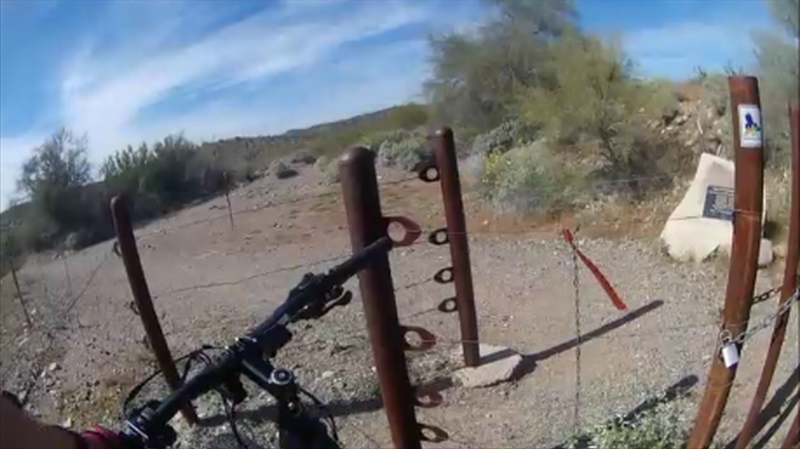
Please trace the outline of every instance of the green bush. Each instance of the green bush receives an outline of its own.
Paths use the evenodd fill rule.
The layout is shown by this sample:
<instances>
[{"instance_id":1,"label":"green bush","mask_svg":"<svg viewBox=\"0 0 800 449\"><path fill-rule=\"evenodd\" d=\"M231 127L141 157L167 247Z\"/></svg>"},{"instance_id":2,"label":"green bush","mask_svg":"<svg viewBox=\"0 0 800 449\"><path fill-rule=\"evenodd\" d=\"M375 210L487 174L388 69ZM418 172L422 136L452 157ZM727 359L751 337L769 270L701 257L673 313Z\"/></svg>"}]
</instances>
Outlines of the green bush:
<instances>
[{"instance_id":1,"label":"green bush","mask_svg":"<svg viewBox=\"0 0 800 449\"><path fill-rule=\"evenodd\" d=\"M430 39L432 75L424 84L424 91L429 99L435 120L456 127L463 136L473 136L494 128L515 115L514 104L515 92L520 88L553 86L553 73L545 63L549 57L549 42L575 27L575 10L570 0L492 0L486 2L491 8L491 13L471 34L454 32L434 36Z\"/></svg>"},{"instance_id":2,"label":"green bush","mask_svg":"<svg viewBox=\"0 0 800 449\"><path fill-rule=\"evenodd\" d=\"M124 194L129 198L133 219L144 219L153 218L189 202L221 191L232 182L233 175L220 168L215 153L209 154L198 151L198 146L181 135L170 135L152 145L152 150L144 143L135 151L130 147L111 156L106 160L101 170L107 190L111 195Z\"/></svg>"},{"instance_id":3,"label":"green bush","mask_svg":"<svg viewBox=\"0 0 800 449\"><path fill-rule=\"evenodd\" d=\"M533 140L537 134L535 128L526 125L520 121L516 120L510 120L504 122L499 126L485 133L478 135L473 141L466 155L483 155L494 152L498 152L503 153L515 146L521 145Z\"/></svg>"},{"instance_id":4,"label":"green bush","mask_svg":"<svg viewBox=\"0 0 800 449\"><path fill-rule=\"evenodd\" d=\"M683 420L679 404L668 403L661 405L630 420L620 419L614 419L611 423L578 433L570 438L566 445L567 449L685 449L688 436L688 423Z\"/></svg>"},{"instance_id":5,"label":"green bush","mask_svg":"<svg viewBox=\"0 0 800 449\"><path fill-rule=\"evenodd\" d=\"M433 156L428 146L426 137L418 133L408 132L400 132L391 135L381 142L378 148L378 163L383 166L393 166L412 171L418 170L422 165L427 164L433 161Z\"/></svg>"},{"instance_id":6,"label":"green bush","mask_svg":"<svg viewBox=\"0 0 800 449\"><path fill-rule=\"evenodd\" d=\"M555 155L541 141L533 144L513 149L504 154L496 153L487 154L484 159L483 176L480 188L483 197L500 213L512 213L550 215L565 211L579 205L581 201L581 181L585 176L585 172L578 167L567 163Z\"/></svg>"},{"instance_id":7,"label":"green bush","mask_svg":"<svg viewBox=\"0 0 800 449\"><path fill-rule=\"evenodd\" d=\"M662 175L665 169L683 168L682 166L670 167L660 163L670 158L683 162L684 158L668 155L681 149L670 148L649 125L653 118L661 116L664 105L653 104L653 93L667 99L662 85L651 85L635 81L631 76L631 64L614 44L607 44L594 37L568 33L553 43L551 65L557 79L558 88L548 89L536 87L521 91L518 106L523 119L532 125L541 128L544 136L566 156L586 158L600 163L600 168L593 173L601 181L611 181L622 187L632 186L631 192L640 195L643 184L631 184L619 181L636 178L650 178Z\"/></svg>"}]
</instances>

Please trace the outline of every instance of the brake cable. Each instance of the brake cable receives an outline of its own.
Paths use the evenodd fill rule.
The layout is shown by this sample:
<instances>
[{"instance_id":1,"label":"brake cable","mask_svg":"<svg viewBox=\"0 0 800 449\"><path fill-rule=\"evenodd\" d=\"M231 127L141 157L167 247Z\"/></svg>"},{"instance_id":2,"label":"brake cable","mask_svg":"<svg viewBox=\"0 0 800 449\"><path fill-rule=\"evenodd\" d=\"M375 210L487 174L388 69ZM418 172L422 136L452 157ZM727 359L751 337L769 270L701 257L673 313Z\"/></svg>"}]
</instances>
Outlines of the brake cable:
<instances>
[{"instance_id":1,"label":"brake cable","mask_svg":"<svg viewBox=\"0 0 800 449\"><path fill-rule=\"evenodd\" d=\"M162 369L157 369L146 378L129 391L121 407L122 419L127 419L130 404L141 392L146 385L153 381L156 377L162 373ZM202 347L176 359L176 363L196 357L201 354L206 358L205 362L208 363L210 360L204 352L208 350L222 350L222 348L207 345L203 345ZM184 382L189 370L188 362L180 381Z\"/></svg>"},{"instance_id":2,"label":"brake cable","mask_svg":"<svg viewBox=\"0 0 800 449\"><path fill-rule=\"evenodd\" d=\"M336 422L332 413L328 407L319 399L314 395L304 388L298 384L297 389L311 400L326 416L330 425L330 429L334 440L339 444L338 432Z\"/></svg>"}]
</instances>

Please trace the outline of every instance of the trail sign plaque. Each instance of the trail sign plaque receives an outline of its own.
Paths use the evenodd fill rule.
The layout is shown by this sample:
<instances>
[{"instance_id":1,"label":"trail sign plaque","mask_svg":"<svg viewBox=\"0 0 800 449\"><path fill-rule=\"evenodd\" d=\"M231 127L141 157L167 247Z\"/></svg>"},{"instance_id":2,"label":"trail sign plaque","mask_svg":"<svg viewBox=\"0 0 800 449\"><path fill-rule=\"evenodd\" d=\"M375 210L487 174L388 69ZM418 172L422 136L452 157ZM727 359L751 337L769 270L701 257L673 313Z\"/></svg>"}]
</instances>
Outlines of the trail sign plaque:
<instances>
[{"instance_id":1,"label":"trail sign plaque","mask_svg":"<svg viewBox=\"0 0 800 449\"><path fill-rule=\"evenodd\" d=\"M705 218L733 221L734 211L734 189L729 187L709 185L706 194L702 216Z\"/></svg>"}]
</instances>

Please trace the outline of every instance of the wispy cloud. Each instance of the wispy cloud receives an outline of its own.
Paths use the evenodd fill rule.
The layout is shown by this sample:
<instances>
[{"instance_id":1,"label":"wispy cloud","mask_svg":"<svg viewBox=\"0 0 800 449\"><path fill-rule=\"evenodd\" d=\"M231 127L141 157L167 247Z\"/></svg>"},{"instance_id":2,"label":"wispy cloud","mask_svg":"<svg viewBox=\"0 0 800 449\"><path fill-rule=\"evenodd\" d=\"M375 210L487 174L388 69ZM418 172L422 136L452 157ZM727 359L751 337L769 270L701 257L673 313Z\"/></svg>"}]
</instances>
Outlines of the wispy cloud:
<instances>
[{"instance_id":1,"label":"wispy cloud","mask_svg":"<svg viewBox=\"0 0 800 449\"><path fill-rule=\"evenodd\" d=\"M442 24L435 23L442 12L447 10L450 25L474 20L475 14L468 2L454 8L450 2L326 0L288 0L265 3L237 3L182 0L135 2L115 0L102 10L95 28L75 39L76 43L48 66L54 75L49 81L57 93L57 105L48 120L19 136L2 135L3 169L0 196L5 204L13 191L15 176L22 161L56 126L64 125L79 133L88 133L91 159L96 162L127 144L158 139L168 133L181 132L194 139L208 139L232 136L275 133L384 107L414 98L425 74L426 36Z\"/></svg>"},{"instance_id":2,"label":"wispy cloud","mask_svg":"<svg viewBox=\"0 0 800 449\"><path fill-rule=\"evenodd\" d=\"M624 49L636 61L642 76L666 76L675 79L683 79L692 75L696 68L701 66L705 69L721 69L728 64L745 67L753 62L753 42L749 32L752 28L735 21L728 21L709 23L688 20L670 23L660 27L644 28L627 32L624 38Z\"/></svg>"},{"instance_id":3,"label":"wispy cloud","mask_svg":"<svg viewBox=\"0 0 800 449\"><path fill-rule=\"evenodd\" d=\"M93 163L126 145L158 139L169 133L183 132L190 138L201 140L241 135L271 134L352 115L416 98L428 70L427 34L449 30L474 31L484 10L482 0L239 0L72 0L0 1L0 55L2 59L0 106L0 206L7 206L21 162L55 129L61 125L88 136ZM603 32L615 29L623 33L625 49L638 63L641 74L681 78L691 74L697 64L719 69L729 61L741 66L753 57L749 29L764 23L765 11L753 13L752 8L731 8L728 0L651 0L633 3L622 12L599 0L577 1L590 29ZM738 4L756 4L755 0L740 0Z\"/></svg>"},{"instance_id":4,"label":"wispy cloud","mask_svg":"<svg viewBox=\"0 0 800 449\"><path fill-rule=\"evenodd\" d=\"M94 57L91 51L85 52L68 66L64 76L62 104L65 122L77 129L94 131L91 136L96 145L107 145L134 137L141 138L150 133L138 126L142 111L189 92L207 93L245 83L254 82L311 67L323 62L344 45L422 21L426 17L419 3L404 3L362 2L348 21L340 14L315 15L308 5L300 11L291 7L288 13L277 14L273 11L265 11L226 27L190 45L164 51L154 51L143 59L138 48L134 57L128 57L124 48L113 66L116 70L107 73L108 63ZM192 110L173 115L173 119L186 123L186 118L197 115ZM322 85L317 88L323 92L327 89ZM188 132L201 129L193 126ZM330 8L316 3L318 8ZM159 42L152 42L156 49Z\"/></svg>"}]
</instances>

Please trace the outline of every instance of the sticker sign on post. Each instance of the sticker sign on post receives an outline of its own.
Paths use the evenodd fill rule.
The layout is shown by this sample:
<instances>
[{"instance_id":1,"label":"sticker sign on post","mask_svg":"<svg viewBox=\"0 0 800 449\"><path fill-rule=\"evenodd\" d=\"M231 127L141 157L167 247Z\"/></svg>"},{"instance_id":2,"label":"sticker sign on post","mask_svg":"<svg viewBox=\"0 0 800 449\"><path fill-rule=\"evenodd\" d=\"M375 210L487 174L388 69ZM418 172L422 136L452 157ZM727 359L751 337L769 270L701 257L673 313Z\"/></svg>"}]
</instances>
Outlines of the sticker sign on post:
<instances>
[{"instance_id":1,"label":"sticker sign on post","mask_svg":"<svg viewBox=\"0 0 800 449\"><path fill-rule=\"evenodd\" d=\"M759 106L750 104L739 104L738 109L740 146L743 148L761 148L763 145L763 132L761 114Z\"/></svg>"}]
</instances>

